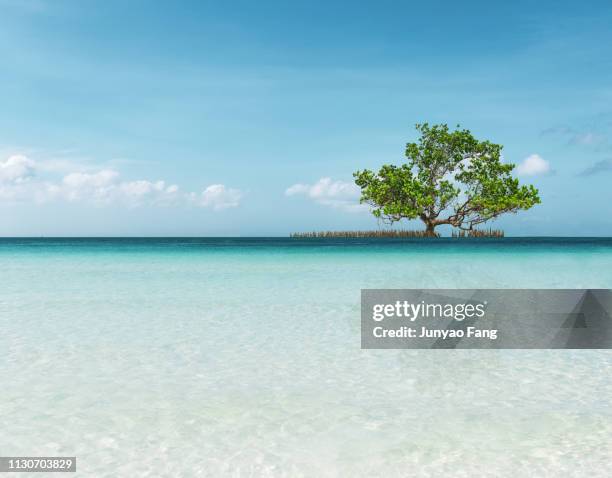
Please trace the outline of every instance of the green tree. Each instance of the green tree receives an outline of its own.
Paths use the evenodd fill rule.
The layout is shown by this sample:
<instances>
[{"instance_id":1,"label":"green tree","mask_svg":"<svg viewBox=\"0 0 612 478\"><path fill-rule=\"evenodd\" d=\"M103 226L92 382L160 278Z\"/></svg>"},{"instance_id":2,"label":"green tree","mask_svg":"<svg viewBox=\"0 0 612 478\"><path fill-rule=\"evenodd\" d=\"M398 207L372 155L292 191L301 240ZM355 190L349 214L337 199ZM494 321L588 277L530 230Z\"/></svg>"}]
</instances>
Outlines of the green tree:
<instances>
[{"instance_id":1,"label":"green tree","mask_svg":"<svg viewBox=\"0 0 612 478\"><path fill-rule=\"evenodd\" d=\"M407 162L399 166L384 164L377 173L367 170L354 172L355 182L361 189L361 202L371 205L374 215L389 224L404 219L421 219L424 223L428 234L434 235L436 226L447 224L464 230L471 230L476 226L506 213L513 213L530 208L540 202L538 191L533 185L519 185L519 181L510 174L516 165L501 162L502 146L488 141L479 141L466 129L449 130L447 124L431 125L426 123L415 125L420 137L416 143L407 143L405 152Z\"/></svg>"}]
</instances>

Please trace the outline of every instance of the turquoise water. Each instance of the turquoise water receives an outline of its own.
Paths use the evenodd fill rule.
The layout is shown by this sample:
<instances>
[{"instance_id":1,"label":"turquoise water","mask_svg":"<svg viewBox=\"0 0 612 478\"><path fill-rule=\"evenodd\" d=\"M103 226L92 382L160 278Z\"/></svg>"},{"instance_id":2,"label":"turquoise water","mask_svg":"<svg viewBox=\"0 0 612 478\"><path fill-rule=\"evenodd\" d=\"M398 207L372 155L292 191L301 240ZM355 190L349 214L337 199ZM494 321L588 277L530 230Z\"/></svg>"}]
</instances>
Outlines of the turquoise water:
<instances>
[{"instance_id":1,"label":"turquoise water","mask_svg":"<svg viewBox=\"0 0 612 478\"><path fill-rule=\"evenodd\" d=\"M361 288L612 288L612 239L505 239L501 240L191 239L0 239L0 338L2 390L0 397L0 455L77 455L79 476L433 476L538 476L608 476L612 458L612 354L608 351L360 350L359 294Z\"/></svg>"}]
</instances>

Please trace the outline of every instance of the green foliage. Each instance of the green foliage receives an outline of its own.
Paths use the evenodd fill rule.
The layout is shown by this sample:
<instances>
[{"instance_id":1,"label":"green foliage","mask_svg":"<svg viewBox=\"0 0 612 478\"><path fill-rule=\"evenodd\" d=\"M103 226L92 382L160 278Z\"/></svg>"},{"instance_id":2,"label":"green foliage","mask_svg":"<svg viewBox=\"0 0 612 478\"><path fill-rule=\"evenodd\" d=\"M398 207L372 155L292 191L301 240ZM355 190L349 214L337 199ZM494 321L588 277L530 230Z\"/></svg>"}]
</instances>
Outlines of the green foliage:
<instances>
[{"instance_id":1,"label":"green foliage","mask_svg":"<svg viewBox=\"0 0 612 478\"><path fill-rule=\"evenodd\" d=\"M355 181L362 191L361 202L369 204L375 216L391 223L404 219L420 219L426 224L427 230L432 232L437 225L446 224L466 230L504 214L528 209L540 202L538 190L531 185L521 185L511 174L515 165L501 162L502 146L488 141L479 141L466 129L450 131L447 125L430 125L426 123L415 125L421 135L417 143L407 143L405 154L408 161L400 166L383 165L377 174L368 170L354 172Z\"/></svg>"}]
</instances>

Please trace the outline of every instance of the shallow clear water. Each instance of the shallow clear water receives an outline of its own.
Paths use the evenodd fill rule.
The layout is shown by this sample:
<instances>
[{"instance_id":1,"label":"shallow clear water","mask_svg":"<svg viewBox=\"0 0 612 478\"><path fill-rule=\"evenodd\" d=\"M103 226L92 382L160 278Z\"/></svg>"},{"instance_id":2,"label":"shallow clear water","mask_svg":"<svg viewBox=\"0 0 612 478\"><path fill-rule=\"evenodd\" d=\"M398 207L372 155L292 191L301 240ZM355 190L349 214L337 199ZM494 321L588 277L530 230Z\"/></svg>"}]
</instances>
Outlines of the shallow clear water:
<instances>
[{"instance_id":1,"label":"shallow clear water","mask_svg":"<svg viewBox=\"0 0 612 478\"><path fill-rule=\"evenodd\" d=\"M612 239L508 239L500 240L99 239L0 239L0 339L2 390L0 397L0 455L76 455L81 476L459 476L609 476L612 457L612 351L360 350L359 294L361 288L612 288Z\"/></svg>"}]
</instances>

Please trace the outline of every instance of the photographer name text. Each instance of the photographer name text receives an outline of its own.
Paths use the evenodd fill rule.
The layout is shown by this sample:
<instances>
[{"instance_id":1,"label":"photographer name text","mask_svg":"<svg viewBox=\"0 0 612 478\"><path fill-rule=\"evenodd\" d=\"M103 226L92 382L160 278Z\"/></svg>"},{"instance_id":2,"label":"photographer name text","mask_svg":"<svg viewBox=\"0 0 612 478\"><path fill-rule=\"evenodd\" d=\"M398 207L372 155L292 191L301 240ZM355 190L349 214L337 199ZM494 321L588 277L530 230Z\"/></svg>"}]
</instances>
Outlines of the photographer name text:
<instances>
[{"instance_id":1,"label":"photographer name text","mask_svg":"<svg viewBox=\"0 0 612 478\"><path fill-rule=\"evenodd\" d=\"M397 319L413 322L419 319L450 319L459 322L469 319L480 319L485 318L487 302L479 303L440 304L433 304L424 302L416 303L398 300L394 303L376 304L372 306L372 320L379 322L389 319ZM484 329L473 326L468 326L464 328L438 328L426 326L417 327L404 325L397 327L389 328L381 326L377 326L372 329L372 333L375 338L402 338L407 339L434 338L442 340L468 338L498 340L498 329Z\"/></svg>"}]
</instances>

